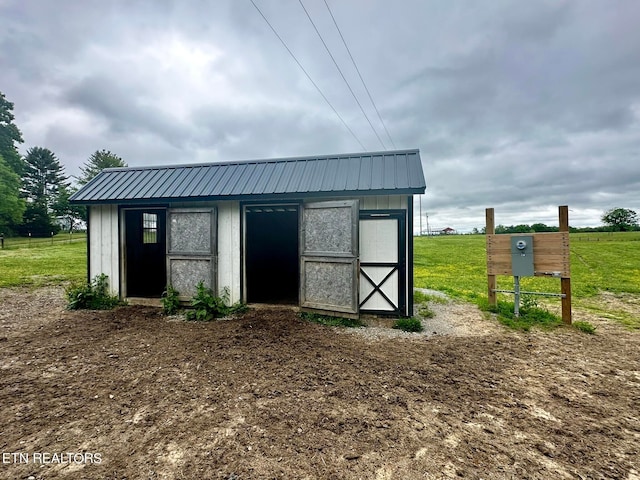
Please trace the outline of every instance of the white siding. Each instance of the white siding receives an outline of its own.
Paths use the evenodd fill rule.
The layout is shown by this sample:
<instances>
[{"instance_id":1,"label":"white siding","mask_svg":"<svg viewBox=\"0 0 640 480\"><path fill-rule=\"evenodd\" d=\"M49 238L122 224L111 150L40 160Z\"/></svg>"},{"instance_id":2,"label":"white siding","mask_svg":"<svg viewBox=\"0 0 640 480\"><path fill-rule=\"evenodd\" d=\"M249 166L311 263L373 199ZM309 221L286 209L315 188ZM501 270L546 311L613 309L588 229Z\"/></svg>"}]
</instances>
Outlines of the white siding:
<instances>
[{"instance_id":1,"label":"white siding","mask_svg":"<svg viewBox=\"0 0 640 480\"><path fill-rule=\"evenodd\" d=\"M239 202L233 201L228 202L221 202L217 204L218 210L218 257L217 261L218 269L218 287L221 293L224 287L229 288L231 304L241 300L241 265L240 256L241 250L240 225L240 209Z\"/></svg>"},{"instance_id":2,"label":"white siding","mask_svg":"<svg viewBox=\"0 0 640 480\"><path fill-rule=\"evenodd\" d=\"M111 292L119 295L120 283L119 260L119 236L118 207L115 205L105 205L103 206L93 206L89 208L89 227L90 242L89 249L90 255L89 259L90 267L89 276L92 280L97 275L103 274L108 275Z\"/></svg>"},{"instance_id":3,"label":"white siding","mask_svg":"<svg viewBox=\"0 0 640 480\"><path fill-rule=\"evenodd\" d=\"M397 209L407 209L407 196L395 195L391 196L376 196L360 197L360 210L374 210Z\"/></svg>"}]
</instances>

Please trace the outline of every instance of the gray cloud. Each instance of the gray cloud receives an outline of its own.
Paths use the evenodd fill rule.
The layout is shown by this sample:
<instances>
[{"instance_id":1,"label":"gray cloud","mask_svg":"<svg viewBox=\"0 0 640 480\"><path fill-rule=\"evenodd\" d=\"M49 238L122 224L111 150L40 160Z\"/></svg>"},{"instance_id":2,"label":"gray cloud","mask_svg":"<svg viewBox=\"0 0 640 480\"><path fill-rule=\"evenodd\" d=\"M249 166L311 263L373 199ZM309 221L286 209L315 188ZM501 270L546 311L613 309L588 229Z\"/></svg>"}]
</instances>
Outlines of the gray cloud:
<instances>
[{"instance_id":1,"label":"gray cloud","mask_svg":"<svg viewBox=\"0 0 640 480\"><path fill-rule=\"evenodd\" d=\"M398 148L421 148L429 193L421 200L432 224L467 230L484 223L484 207L495 207L499 223L556 222L558 204L570 204L572 224L598 224L601 211L616 206L640 209L640 31L637 27L640 5L632 0L605 2L571 0L530 2L358 1L329 3ZM15 105L16 120L24 135L26 148L37 145L53 149L73 176L92 152L105 147L122 156L131 165L180 163L356 151L361 149L285 51L249 1L191 2L163 1L3 1L0 10L6 28L0 29L1 90ZM382 147L339 76L298 3L255 0L367 149L379 151ZM387 140L322 2L304 1L380 135Z\"/></svg>"}]
</instances>

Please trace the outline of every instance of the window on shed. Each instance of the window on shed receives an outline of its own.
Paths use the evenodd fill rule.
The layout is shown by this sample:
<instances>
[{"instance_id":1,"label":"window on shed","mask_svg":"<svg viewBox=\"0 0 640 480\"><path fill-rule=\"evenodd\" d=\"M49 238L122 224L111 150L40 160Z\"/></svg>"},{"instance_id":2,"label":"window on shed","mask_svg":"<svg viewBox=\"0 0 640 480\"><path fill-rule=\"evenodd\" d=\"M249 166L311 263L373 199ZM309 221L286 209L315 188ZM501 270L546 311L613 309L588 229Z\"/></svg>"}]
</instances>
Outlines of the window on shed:
<instances>
[{"instance_id":1,"label":"window on shed","mask_svg":"<svg viewBox=\"0 0 640 480\"><path fill-rule=\"evenodd\" d=\"M153 213L143 213L143 244L154 244L158 242L157 233L158 233L158 229L157 214Z\"/></svg>"}]
</instances>

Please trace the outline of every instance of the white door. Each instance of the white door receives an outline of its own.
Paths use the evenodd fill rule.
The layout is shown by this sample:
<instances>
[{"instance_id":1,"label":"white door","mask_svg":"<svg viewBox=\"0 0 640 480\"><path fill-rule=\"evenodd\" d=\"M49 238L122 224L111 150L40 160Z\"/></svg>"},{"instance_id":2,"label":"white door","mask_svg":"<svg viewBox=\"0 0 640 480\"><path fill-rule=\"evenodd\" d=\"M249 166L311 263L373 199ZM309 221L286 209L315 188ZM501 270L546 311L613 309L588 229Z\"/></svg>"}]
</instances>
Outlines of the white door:
<instances>
[{"instance_id":1,"label":"white door","mask_svg":"<svg viewBox=\"0 0 640 480\"><path fill-rule=\"evenodd\" d=\"M404 211L390 211L382 213L373 211L361 212L360 219L359 239L360 262L360 285L359 289L360 307L361 312L377 313L400 314L404 313L405 299L405 256Z\"/></svg>"}]
</instances>

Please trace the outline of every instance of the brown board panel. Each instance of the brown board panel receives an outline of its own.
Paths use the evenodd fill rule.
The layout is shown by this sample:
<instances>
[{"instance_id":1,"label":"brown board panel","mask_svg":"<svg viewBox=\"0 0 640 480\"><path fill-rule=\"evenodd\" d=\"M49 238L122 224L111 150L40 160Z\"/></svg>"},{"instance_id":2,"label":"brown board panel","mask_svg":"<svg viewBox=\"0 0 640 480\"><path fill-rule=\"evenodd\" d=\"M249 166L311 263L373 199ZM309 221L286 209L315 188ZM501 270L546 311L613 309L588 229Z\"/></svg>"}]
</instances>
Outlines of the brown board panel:
<instances>
[{"instance_id":1,"label":"brown board panel","mask_svg":"<svg viewBox=\"0 0 640 480\"><path fill-rule=\"evenodd\" d=\"M569 234L565 232L553 232L549 233L540 233L532 234L533 238L534 269L537 277L551 272L558 272L561 277L566 278L570 277L570 263ZM512 275L512 265L511 236L523 236L519 234L491 234L486 236L487 248L487 269L488 275Z\"/></svg>"}]
</instances>

